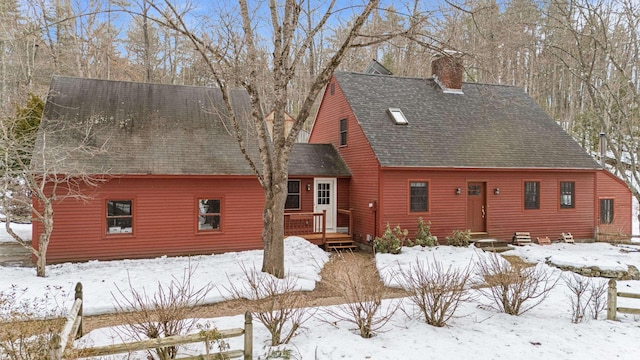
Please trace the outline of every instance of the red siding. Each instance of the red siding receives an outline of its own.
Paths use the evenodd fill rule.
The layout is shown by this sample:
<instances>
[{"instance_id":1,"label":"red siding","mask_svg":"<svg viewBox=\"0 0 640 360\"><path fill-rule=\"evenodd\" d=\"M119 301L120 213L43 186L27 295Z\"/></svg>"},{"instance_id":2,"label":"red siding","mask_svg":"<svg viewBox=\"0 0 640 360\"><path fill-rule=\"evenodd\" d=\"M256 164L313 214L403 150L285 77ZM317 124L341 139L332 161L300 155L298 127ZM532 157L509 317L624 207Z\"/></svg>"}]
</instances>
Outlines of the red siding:
<instances>
[{"instance_id":1,"label":"red siding","mask_svg":"<svg viewBox=\"0 0 640 360\"><path fill-rule=\"evenodd\" d=\"M628 234L632 234L632 195L625 183L615 176L606 170L597 172L597 196L595 204L595 215L596 223L599 224L600 211L599 206L599 198L610 198L614 199L614 223L599 225L600 231L604 232Z\"/></svg>"},{"instance_id":2,"label":"red siding","mask_svg":"<svg viewBox=\"0 0 640 360\"><path fill-rule=\"evenodd\" d=\"M374 219L375 213L367 205L372 201L378 201L378 181L379 165L374 153L343 94L341 88L333 78L326 88L322 102L309 139L309 143L331 143L336 147L347 164L352 174L350 182L349 201L350 206L353 210L354 222L354 239L358 241L365 241L367 234L374 236ZM339 120L347 118L347 146L339 146ZM330 92L332 82L334 86L334 95Z\"/></svg>"},{"instance_id":3,"label":"red siding","mask_svg":"<svg viewBox=\"0 0 640 360\"><path fill-rule=\"evenodd\" d=\"M51 263L74 260L134 258L167 255L188 255L217 253L261 248L262 210L264 203L264 194L255 177L215 178L191 178L187 177L157 178L133 178L121 177L103 184L91 195L91 199L85 202L67 199L55 204L55 224L48 251L48 259ZM106 199L117 200L133 199L133 234L116 234L106 235ZM222 213L221 232L197 232L197 198L222 198ZM41 227L39 223L34 223L34 239L38 236Z\"/></svg>"},{"instance_id":4,"label":"red siding","mask_svg":"<svg viewBox=\"0 0 640 360\"><path fill-rule=\"evenodd\" d=\"M571 232L578 239L593 238L594 226L593 216L594 212L595 176L594 172L520 171L446 170L382 170L384 192L382 197L380 232L388 223L393 227L398 224L414 233L417 227L417 218L421 216L432 223L432 231L441 241L455 229L466 229L467 182L487 182L486 208L487 214L487 233L494 238L509 240L515 231L528 231L534 237L548 236L554 240L563 232ZM408 183L410 179L429 181L429 212L425 214L413 214L409 212ZM540 181L540 210L523 210L523 184L525 180ZM575 209L561 209L559 205L559 181L575 181ZM455 191L458 187L462 189L462 195L456 195ZM496 188L500 189L499 195L493 194Z\"/></svg>"}]
</instances>

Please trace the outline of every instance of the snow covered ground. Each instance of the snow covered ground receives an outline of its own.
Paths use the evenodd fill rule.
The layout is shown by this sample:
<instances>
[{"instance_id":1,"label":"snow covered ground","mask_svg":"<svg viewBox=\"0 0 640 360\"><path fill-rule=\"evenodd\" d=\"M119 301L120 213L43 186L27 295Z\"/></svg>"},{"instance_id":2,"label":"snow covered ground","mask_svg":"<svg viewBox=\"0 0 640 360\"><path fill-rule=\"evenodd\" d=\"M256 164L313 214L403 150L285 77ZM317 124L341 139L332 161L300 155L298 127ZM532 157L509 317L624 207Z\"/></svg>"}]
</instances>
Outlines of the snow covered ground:
<instances>
[{"instance_id":1,"label":"snow covered ground","mask_svg":"<svg viewBox=\"0 0 640 360\"><path fill-rule=\"evenodd\" d=\"M371 339L363 339L354 330L352 325L341 322L333 324L314 317L304 324L304 328L287 347L296 359L448 359L456 358L491 359L593 359L598 358L637 359L639 349L637 340L640 336L640 317L618 314L619 321L599 320L589 320L580 324L570 323L571 311L567 288L561 280L549 297L538 307L518 317L502 314L490 308L488 300L474 292L474 300L461 306L447 327L438 328L427 325L417 316L417 311L406 299L386 300L385 305L401 301L404 311L397 311L391 321ZM69 307L75 282L82 281L85 288L85 313L92 314L108 312L113 308L113 296L117 288L128 289L129 280L136 289L155 290L158 282L167 283L173 277L180 277L190 264L196 268L193 285L199 287L210 283L215 286L207 301L220 301L229 295L225 290L230 283L242 284L242 265L249 268L260 266L262 251L244 252L186 258L161 258L145 260L99 261L48 266L48 278L35 278L34 269L7 267L0 270L0 291L10 291L13 283L25 289L22 299L49 297L49 304ZM618 264L640 265L640 252L621 252L619 248L604 244L558 244L550 246L530 245L509 252L530 261L543 261L548 258L560 258L575 264L612 266ZM394 286L393 273L418 261L441 261L445 267L463 268L474 264L481 256L489 256L472 248L455 248L443 246L434 248L404 248L401 255L376 255L376 263L384 281ZM287 243L286 264L289 274L297 279L298 287L303 290L313 290L321 268L327 260L327 254L300 238L288 238ZM90 332L77 342L75 346L96 346L120 342L123 335L114 328L104 328ZM254 357L264 357L267 351L268 331L254 320ZM221 329L243 327L243 315L199 320ZM639 281L620 281L617 285L627 291L640 293ZM241 348L241 341L240 337L230 341L231 348ZM201 350L195 344L185 352ZM549 270L560 276L562 272L555 268ZM324 314L322 307L315 314ZM139 354L139 359L145 359L145 354Z\"/></svg>"},{"instance_id":2,"label":"snow covered ground","mask_svg":"<svg viewBox=\"0 0 640 360\"><path fill-rule=\"evenodd\" d=\"M242 267L248 270L261 268L263 250L236 252L215 255L184 257L163 257L151 259L110 261L92 261L81 263L66 263L47 266L47 278L36 278L34 268L16 267L5 267L0 270L0 291L9 291L15 285L21 290L23 299L32 298L45 298L68 309L73 301L73 294L76 282L82 282L84 291L84 311L86 315L93 315L114 312L114 299L112 294L119 295L119 289L126 293L130 288L129 283L137 290L145 289L151 293L157 289L159 283L166 286L174 279L180 280L190 268L196 273L191 279L192 288L199 289L211 284L213 288L205 299L207 303L219 302L229 298L230 284L240 284L244 276ZM285 254L289 276L295 279L296 288L300 290L313 290L320 279L319 272L328 259L328 254L302 238L287 238Z\"/></svg>"}]
</instances>

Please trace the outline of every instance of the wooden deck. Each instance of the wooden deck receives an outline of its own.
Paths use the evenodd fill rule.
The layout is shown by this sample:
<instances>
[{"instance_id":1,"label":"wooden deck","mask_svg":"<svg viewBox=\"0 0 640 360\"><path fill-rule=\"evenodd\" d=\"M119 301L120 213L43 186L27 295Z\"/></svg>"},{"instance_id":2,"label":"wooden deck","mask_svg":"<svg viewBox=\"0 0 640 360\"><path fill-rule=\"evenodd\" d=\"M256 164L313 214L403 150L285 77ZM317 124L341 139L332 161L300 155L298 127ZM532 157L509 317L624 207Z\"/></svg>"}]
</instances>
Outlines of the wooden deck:
<instances>
[{"instance_id":1,"label":"wooden deck","mask_svg":"<svg viewBox=\"0 0 640 360\"><path fill-rule=\"evenodd\" d=\"M285 236L298 236L304 238L312 243L324 247L326 251L337 250L356 250L357 248L350 230L353 228L352 210L337 209L338 216L346 216L348 223L348 233L326 232L326 212L318 213L285 213L284 226L284 230Z\"/></svg>"}]
</instances>

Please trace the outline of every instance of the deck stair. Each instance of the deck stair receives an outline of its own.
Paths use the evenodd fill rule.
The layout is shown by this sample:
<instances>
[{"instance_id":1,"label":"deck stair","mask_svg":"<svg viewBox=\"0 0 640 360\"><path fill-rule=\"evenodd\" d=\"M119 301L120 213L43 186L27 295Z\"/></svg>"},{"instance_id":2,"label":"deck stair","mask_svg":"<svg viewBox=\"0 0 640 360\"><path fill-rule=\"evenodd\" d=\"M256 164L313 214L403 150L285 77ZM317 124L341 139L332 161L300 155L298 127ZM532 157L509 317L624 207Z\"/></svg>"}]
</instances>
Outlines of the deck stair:
<instances>
[{"instance_id":1,"label":"deck stair","mask_svg":"<svg viewBox=\"0 0 640 360\"><path fill-rule=\"evenodd\" d=\"M494 239L478 239L476 240L472 240L476 248L478 248L486 252L493 252L498 253L510 250L512 249L507 242Z\"/></svg>"},{"instance_id":2,"label":"deck stair","mask_svg":"<svg viewBox=\"0 0 640 360\"><path fill-rule=\"evenodd\" d=\"M326 234L328 235L325 241L324 245L325 251L352 251L357 250L358 247L354 241L352 236L347 234L330 234L332 235Z\"/></svg>"}]
</instances>

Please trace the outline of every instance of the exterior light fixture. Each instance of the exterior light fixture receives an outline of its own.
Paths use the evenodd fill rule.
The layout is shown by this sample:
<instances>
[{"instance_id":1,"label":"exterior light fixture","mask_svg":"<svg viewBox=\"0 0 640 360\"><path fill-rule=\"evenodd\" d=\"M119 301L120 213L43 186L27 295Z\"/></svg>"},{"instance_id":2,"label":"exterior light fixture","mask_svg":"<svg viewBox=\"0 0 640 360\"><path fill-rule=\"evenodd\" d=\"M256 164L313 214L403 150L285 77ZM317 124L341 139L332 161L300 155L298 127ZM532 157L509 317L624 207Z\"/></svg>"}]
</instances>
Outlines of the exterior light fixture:
<instances>
[{"instance_id":1,"label":"exterior light fixture","mask_svg":"<svg viewBox=\"0 0 640 360\"><path fill-rule=\"evenodd\" d=\"M311 190L311 185L312 184L308 183L306 185L306 190L309 191Z\"/></svg>"},{"instance_id":2,"label":"exterior light fixture","mask_svg":"<svg viewBox=\"0 0 640 360\"><path fill-rule=\"evenodd\" d=\"M461 195L461 188L457 187L459 188L456 188L455 193L457 195Z\"/></svg>"},{"instance_id":3,"label":"exterior light fixture","mask_svg":"<svg viewBox=\"0 0 640 360\"><path fill-rule=\"evenodd\" d=\"M494 190L494 194L497 195L501 194L500 193L500 189L499 188L495 188Z\"/></svg>"}]
</instances>

